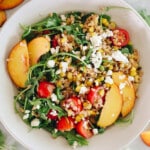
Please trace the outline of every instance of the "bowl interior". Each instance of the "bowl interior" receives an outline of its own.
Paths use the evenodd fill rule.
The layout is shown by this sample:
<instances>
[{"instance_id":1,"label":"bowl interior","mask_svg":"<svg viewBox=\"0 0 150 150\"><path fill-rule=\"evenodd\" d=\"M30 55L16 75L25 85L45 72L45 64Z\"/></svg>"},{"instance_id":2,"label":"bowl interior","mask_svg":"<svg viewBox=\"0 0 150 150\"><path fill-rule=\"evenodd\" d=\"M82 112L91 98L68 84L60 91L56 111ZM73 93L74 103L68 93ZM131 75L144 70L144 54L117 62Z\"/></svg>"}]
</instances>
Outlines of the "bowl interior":
<instances>
[{"instance_id":1,"label":"bowl interior","mask_svg":"<svg viewBox=\"0 0 150 150\"><path fill-rule=\"evenodd\" d=\"M150 71L148 61L149 63L150 50L149 52L150 30L148 27L143 21L139 15L129 6L122 0L96 0L92 1L88 0L75 0L59 0L55 1L51 0L34 0L30 1L14 14L6 23L1 31L0 36L0 49L1 51L0 56L1 76L0 83L1 81L0 92L1 90L0 99L0 118L2 122L8 131L20 142L30 149L40 150L42 149L46 150L50 147L54 149L61 150L67 150L72 149L66 143L66 141L60 138L56 139L52 139L49 133L40 129L35 129L31 130L20 118L15 112L13 104L13 98L16 92L15 86L12 83L8 75L6 65L6 59L10 50L12 46L20 40L22 31L19 24L28 25L40 20L44 17L49 13L54 12L61 12L78 10L79 11L92 11L99 12L101 6L119 6L128 7L131 9L127 9L117 8L113 9L108 12L112 17L113 20L120 26L128 30L130 34L132 43L139 51L141 60L141 64L144 72L143 79L139 91L139 97L136 102L135 109L135 116L132 124L127 126L120 126L116 125L108 128L104 134L96 136L89 140L90 142L88 147L84 147L79 149L85 150L92 149L97 150L101 147L106 150L115 149L119 149L123 146L131 141L143 128L149 119L150 113L150 108L149 110L150 102L147 97L150 97L150 93L148 90L150 87L149 81Z\"/></svg>"}]
</instances>

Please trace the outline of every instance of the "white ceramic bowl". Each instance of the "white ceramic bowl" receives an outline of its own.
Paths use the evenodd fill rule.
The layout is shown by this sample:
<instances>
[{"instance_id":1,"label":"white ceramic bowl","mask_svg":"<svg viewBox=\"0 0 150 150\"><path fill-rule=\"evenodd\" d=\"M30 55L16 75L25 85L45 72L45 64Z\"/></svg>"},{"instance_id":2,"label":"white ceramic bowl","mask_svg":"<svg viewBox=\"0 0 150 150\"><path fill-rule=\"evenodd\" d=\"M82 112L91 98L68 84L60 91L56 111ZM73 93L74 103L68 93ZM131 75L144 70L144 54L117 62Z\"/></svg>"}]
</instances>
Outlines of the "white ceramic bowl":
<instances>
[{"instance_id":1,"label":"white ceramic bowl","mask_svg":"<svg viewBox=\"0 0 150 150\"><path fill-rule=\"evenodd\" d=\"M150 118L150 108L149 110L150 102L149 98L150 96L149 88L150 90L150 75L149 62L150 52L149 48L150 38L150 31L149 27L145 24L141 17L129 6L125 2L121 0L57 0L34 0L30 1L15 13L6 23L3 27L0 34L0 71L1 75L0 82L0 117L1 121L8 131L21 143L29 149L34 150L47 150L51 149L58 150L67 150L72 149L66 142L64 139L60 138L54 140L49 133L40 129L35 129L31 130L21 119L17 114L15 114L13 103L13 97L16 91L15 87L12 83L7 73L6 66L6 59L11 47L20 40L21 35L22 31L19 24L23 24L28 25L35 22L40 20L44 17L51 12L60 12L77 10L82 11L93 11L98 12L100 7L105 6L111 6L109 5L117 6L130 7L132 10L120 9L112 9L109 13L114 21L116 21L118 25L128 30L131 36L131 39L135 47L139 50L141 59L141 64L143 68L144 74L142 83L140 87L139 94L140 98L136 101L135 112L135 117L132 124L128 126L113 126L106 130L105 134L99 135L94 137L89 140L89 146L81 148L79 149L84 150L97 150L101 149L106 150L116 150L120 149L125 145L132 141L139 133L144 127Z\"/></svg>"}]
</instances>

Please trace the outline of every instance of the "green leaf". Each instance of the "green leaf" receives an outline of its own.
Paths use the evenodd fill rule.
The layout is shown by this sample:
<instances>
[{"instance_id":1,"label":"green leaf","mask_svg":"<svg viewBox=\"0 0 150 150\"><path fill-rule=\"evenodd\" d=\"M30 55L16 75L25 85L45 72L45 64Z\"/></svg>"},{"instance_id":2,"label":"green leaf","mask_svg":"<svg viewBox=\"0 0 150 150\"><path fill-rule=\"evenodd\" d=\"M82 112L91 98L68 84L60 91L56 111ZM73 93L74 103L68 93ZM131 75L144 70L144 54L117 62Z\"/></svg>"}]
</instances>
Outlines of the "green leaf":
<instances>
[{"instance_id":1,"label":"green leaf","mask_svg":"<svg viewBox=\"0 0 150 150\"><path fill-rule=\"evenodd\" d=\"M146 9L139 11L139 13L147 23L150 27L150 15L148 14Z\"/></svg>"},{"instance_id":2,"label":"green leaf","mask_svg":"<svg viewBox=\"0 0 150 150\"><path fill-rule=\"evenodd\" d=\"M5 144L5 137L1 130L0 131L0 147L3 147Z\"/></svg>"}]
</instances>

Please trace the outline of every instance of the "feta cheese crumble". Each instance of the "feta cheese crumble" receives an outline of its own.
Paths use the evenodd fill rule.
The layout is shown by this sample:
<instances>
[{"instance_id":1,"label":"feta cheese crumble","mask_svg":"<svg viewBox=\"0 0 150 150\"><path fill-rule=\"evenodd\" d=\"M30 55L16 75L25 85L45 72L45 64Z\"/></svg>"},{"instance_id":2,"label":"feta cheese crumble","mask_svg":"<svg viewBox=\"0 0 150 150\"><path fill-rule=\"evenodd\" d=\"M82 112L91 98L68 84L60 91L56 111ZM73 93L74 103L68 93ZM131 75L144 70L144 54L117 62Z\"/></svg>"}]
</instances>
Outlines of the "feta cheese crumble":
<instances>
[{"instance_id":1,"label":"feta cheese crumble","mask_svg":"<svg viewBox=\"0 0 150 150\"><path fill-rule=\"evenodd\" d=\"M113 84L113 80L110 76L106 76L105 81L105 83L112 84Z\"/></svg>"},{"instance_id":2,"label":"feta cheese crumble","mask_svg":"<svg viewBox=\"0 0 150 150\"><path fill-rule=\"evenodd\" d=\"M55 65L55 61L53 60L48 60L47 65L48 68L53 68Z\"/></svg>"},{"instance_id":3,"label":"feta cheese crumble","mask_svg":"<svg viewBox=\"0 0 150 150\"><path fill-rule=\"evenodd\" d=\"M80 88L80 90L79 94L84 94L88 92L89 90L87 87L83 86Z\"/></svg>"},{"instance_id":4,"label":"feta cheese crumble","mask_svg":"<svg viewBox=\"0 0 150 150\"><path fill-rule=\"evenodd\" d=\"M60 47L58 46L55 47L57 48L51 48L50 50L52 54L57 54L59 51Z\"/></svg>"},{"instance_id":5,"label":"feta cheese crumble","mask_svg":"<svg viewBox=\"0 0 150 150\"><path fill-rule=\"evenodd\" d=\"M40 120L36 118L31 121L31 126L34 127L38 127L40 123Z\"/></svg>"},{"instance_id":6,"label":"feta cheese crumble","mask_svg":"<svg viewBox=\"0 0 150 150\"><path fill-rule=\"evenodd\" d=\"M51 96L51 100L54 102L57 102L57 98L56 94L53 93Z\"/></svg>"},{"instance_id":7,"label":"feta cheese crumble","mask_svg":"<svg viewBox=\"0 0 150 150\"><path fill-rule=\"evenodd\" d=\"M112 54L112 58L116 60L117 61L119 61L125 63L129 63L128 58L124 55L121 53L122 52L118 50L118 51L113 52Z\"/></svg>"},{"instance_id":8,"label":"feta cheese crumble","mask_svg":"<svg viewBox=\"0 0 150 150\"><path fill-rule=\"evenodd\" d=\"M66 62L60 62L61 69L64 74L67 70L68 68L68 63Z\"/></svg>"},{"instance_id":9,"label":"feta cheese crumble","mask_svg":"<svg viewBox=\"0 0 150 150\"><path fill-rule=\"evenodd\" d=\"M25 120L29 118L29 113L28 113L23 116L23 120Z\"/></svg>"},{"instance_id":10,"label":"feta cheese crumble","mask_svg":"<svg viewBox=\"0 0 150 150\"><path fill-rule=\"evenodd\" d=\"M101 66L102 60L102 56L100 52L95 52L97 53L92 53L91 57L91 61L95 68L99 68L100 64Z\"/></svg>"}]
</instances>

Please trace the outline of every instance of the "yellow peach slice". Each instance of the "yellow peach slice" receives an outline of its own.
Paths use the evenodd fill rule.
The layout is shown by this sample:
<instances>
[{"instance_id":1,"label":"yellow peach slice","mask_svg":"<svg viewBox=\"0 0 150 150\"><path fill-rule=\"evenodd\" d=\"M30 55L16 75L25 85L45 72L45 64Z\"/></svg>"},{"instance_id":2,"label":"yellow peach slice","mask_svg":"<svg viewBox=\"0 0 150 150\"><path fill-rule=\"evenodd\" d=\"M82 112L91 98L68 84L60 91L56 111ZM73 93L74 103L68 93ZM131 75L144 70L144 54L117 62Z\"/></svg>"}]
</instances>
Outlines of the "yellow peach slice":
<instances>
[{"instance_id":1,"label":"yellow peach slice","mask_svg":"<svg viewBox=\"0 0 150 150\"><path fill-rule=\"evenodd\" d=\"M13 8L17 6L23 2L25 0L1 0L0 3L0 8L1 10L5 10Z\"/></svg>"},{"instance_id":2,"label":"yellow peach slice","mask_svg":"<svg viewBox=\"0 0 150 150\"><path fill-rule=\"evenodd\" d=\"M27 44L25 40L24 40L22 41L21 41L13 47L11 51L7 60L7 66L8 72L12 80L18 87L23 87L21 88L25 87L25 83L27 79L27 77L29 66L29 58Z\"/></svg>"},{"instance_id":3,"label":"yellow peach slice","mask_svg":"<svg viewBox=\"0 0 150 150\"><path fill-rule=\"evenodd\" d=\"M32 65L36 64L41 56L46 53L50 50L50 41L48 41L48 39L44 37L38 37L36 38L35 38L28 43L28 49L29 53L30 63Z\"/></svg>"},{"instance_id":4,"label":"yellow peach slice","mask_svg":"<svg viewBox=\"0 0 150 150\"><path fill-rule=\"evenodd\" d=\"M115 72L112 74L112 78L115 84L119 87L120 91L121 95L122 93L123 99L123 106L121 112L122 116L124 117L128 115L132 110L134 106L136 97L135 92L135 90L132 83L128 80L127 76L121 72Z\"/></svg>"},{"instance_id":5,"label":"yellow peach slice","mask_svg":"<svg viewBox=\"0 0 150 150\"><path fill-rule=\"evenodd\" d=\"M144 143L148 146L150 146L150 131L143 131L140 135L141 138Z\"/></svg>"},{"instance_id":6,"label":"yellow peach slice","mask_svg":"<svg viewBox=\"0 0 150 150\"><path fill-rule=\"evenodd\" d=\"M97 123L98 126L101 127L105 128L105 127L109 126L114 123L120 114L122 106L122 97L118 88L115 84L113 84L108 92L107 92L104 106L100 115L99 119Z\"/></svg>"}]
</instances>

